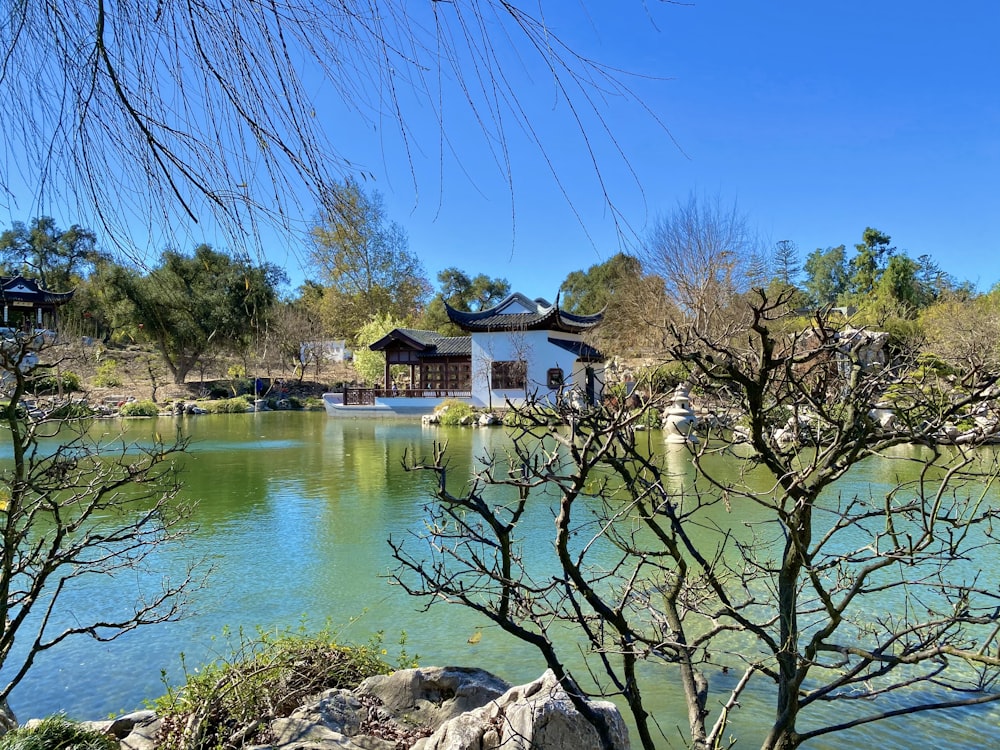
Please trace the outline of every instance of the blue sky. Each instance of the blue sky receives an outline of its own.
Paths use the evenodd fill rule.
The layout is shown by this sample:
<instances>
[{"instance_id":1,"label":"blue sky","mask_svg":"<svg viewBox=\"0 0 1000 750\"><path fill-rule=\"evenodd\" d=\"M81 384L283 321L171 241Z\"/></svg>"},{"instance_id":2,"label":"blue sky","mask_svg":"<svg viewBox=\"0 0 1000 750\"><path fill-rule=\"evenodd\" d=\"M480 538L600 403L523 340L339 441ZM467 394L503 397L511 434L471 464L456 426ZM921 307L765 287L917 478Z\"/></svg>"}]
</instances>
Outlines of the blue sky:
<instances>
[{"instance_id":1,"label":"blue sky","mask_svg":"<svg viewBox=\"0 0 1000 750\"><path fill-rule=\"evenodd\" d=\"M631 176L603 142L604 174L613 201L634 233L619 234L602 204L586 156L544 71L522 71L531 81L520 90L540 115L531 122L543 132L568 194L569 203L530 147L515 142L513 193L483 153L482 135L474 125L448 128L460 160L447 159L440 170L434 147L414 162L420 196L415 195L408 167L389 135L359 144L359 160L373 171L391 216L408 230L411 249L422 259L430 278L446 266L508 278L515 290L552 299L565 276L636 245L654 219L694 192L736 202L770 245L785 238L796 242L802 258L815 248L857 243L868 225L892 235L893 244L913 257L928 253L947 271L986 290L1000 280L1000 47L1000 3L984 0L955 3L880 1L831 3L725 0L696 2L688 6L623 1L580 3L562 0L547 17L553 31L583 53L615 67L650 77L630 82L676 142L635 105L609 99L609 122L635 173Z\"/></svg>"},{"instance_id":2,"label":"blue sky","mask_svg":"<svg viewBox=\"0 0 1000 750\"><path fill-rule=\"evenodd\" d=\"M573 123L573 111L535 55L508 53L499 62L545 151L540 152L506 113L507 163L458 97L444 99L444 137L426 101L403 93L404 114L412 135L407 154L390 112L365 121L329 102L330 92L317 88L314 95L330 141L367 175L364 185L382 192L389 215L407 230L411 250L420 257L431 280L446 266L508 279L516 292L553 299L566 275L638 246L652 222L694 193L738 205L769 246L785 238L796 243L802 260L813 249L859 242L867 225L892 235L893 244L913 257L929 254L948 272L985 290L1000 279L1000 2L975 0L946 4L936 0L857 0L839 3L727 0L668 3L657 0L524 0L528 12L543 12L550 31L580 54L621 70L637 99L592 92L606 118L601 123L581 109L587 141ZM294 287L309 275L305 234L269 233L261 239L270 260L287 268ZM174 227L183 250L203 241L225 248L227 240L204 224ZM136 217L136 243L155 259L165 240L148 230L149 217ZM5 197L5 221L30 220L31 195ZM62 227L81 219L43 203ZM601 191L605 190L622 221L614 222ZM306 205L302 227L315 217ZM448 3L428 6L447 13Z\"/></svg>"}]
</instances>

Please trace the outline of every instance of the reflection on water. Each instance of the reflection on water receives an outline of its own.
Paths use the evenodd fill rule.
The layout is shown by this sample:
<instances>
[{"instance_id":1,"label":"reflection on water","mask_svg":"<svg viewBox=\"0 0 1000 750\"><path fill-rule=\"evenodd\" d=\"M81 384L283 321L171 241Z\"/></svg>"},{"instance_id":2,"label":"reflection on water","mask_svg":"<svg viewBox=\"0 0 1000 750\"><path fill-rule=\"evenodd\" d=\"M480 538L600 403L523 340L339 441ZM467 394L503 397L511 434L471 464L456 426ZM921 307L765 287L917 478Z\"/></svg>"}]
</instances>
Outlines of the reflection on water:
<instances>
[{"instance_id":1,"label":"reflection on water","mask_svg":"<svg viewBox=\"0 0 1000 750\"><path fill-rule=\"evenodd\" d=\"M533 651L460 608L437 603L424 613L420 604L386 581L393 566L386 539L421 531L427 515L424 506L431 493L431 477L403 471L402 457L430 456L435 441L448 441L448 486L457 493L470 478L478 458L507 444L502 429L427 428L416 422L332 419L316 412L303 414L208 415L178 420L193 443L183 459L184 498L197 504L193 532L185 546L160 549L155 559L159 574L181 575L188 561L209 557L214 565L208 588L196 595L191 618L131 633L111 645L78 640L43 655L10 702L21 719L65 710L73 718L94 718L140 706L144 700L163 693L160 671L179 681L181 652L191 666L211 659L222 627L273 628L322 625L327 621L345 626L344 639L364 642L374 631L384 631L389 647L405 630L408 652L420 654L421 663L484 666L512 682L532 680L545 668ZM996 711L986 708L915 717L814 743L811 747L836 748L871 742L886 748L911 747L915 736L939 738L929 744L957 748L982 747L984 734L1000 742ZM902 476L913 476L912 449L904 448L883 461L867 461L853 473L844 494L879 494ZM744 699L732 722L741 746L753 747L770 718L767 686L760 680ZM646 669L663 674L652 681L652 705L664 732L676 739L675 726L687 724L667 665L649 665ZM65 616L131 594L134 582L101 580L71 591ZM662 446L650 432L650 446L665 451L670 490L680 497L696 491L695 473L685 446ZM747 503L726 509L720 503L718 523L748 530L766 516L758 505ZM522 530L528 549L546 550L551 543L552 514L536 513ZM765 480L731 457L708 458L761 493L769 488ZM171 435L173 419L128 422L129 438L146 439L154 431ZM737 670L708 676L721 691L736 677ZM116 423L96 423L93 430L111 433ZM476 644L467 642L477 632L483 633Z\"/></svg>"}]
</instances>

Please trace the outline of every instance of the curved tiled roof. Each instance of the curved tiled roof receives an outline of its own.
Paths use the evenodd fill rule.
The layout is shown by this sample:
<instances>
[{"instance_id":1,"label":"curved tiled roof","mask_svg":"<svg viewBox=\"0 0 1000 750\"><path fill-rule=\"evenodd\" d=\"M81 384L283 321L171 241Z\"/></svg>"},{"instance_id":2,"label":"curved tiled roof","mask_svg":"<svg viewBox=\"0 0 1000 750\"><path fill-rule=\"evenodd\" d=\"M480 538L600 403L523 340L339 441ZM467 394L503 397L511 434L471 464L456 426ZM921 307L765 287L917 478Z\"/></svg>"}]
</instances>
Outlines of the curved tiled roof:
<instances>
[{"instance_id":1,"label":"curved tiled roof","mask_svg":"<svg viewBox=\"0 0 1000 750\"><path fill-rule=\"evenodd\" d=\"M464 330L470 332L483 332L545 330L579 333L589 330L602 321L603 313L588 315L579 315L566 312L560 309L557 302L553 305L543 299L531 300L521 294L515 293L490 309L474 312L468 312L457 310L445 304L446 310L450 320Z\"/></svg>"},{"instance_id":2,"label":"curved tiled roof","mask_svg":"<svg viewBox=\"0 0 1000 750\"><path fill-rule=\"evenodd\" d=\"M35 302L42 302L55 305L61 305L70 300L75 295L73 291L60 293L41 288L36 279L30 279L20 275L13 277L0 277L0 295L7 300L19 300Z\"/></svg>"},{"instance_id":3,"label":"curved tiled roof","mask_svg":"<svg viewBox=\"0 0 1000 750\"><path fill-rule=\"evenodd\" d=\"M471 355L471 340L468 336L452 337L444 336L434 331L415 329L398 328L391 331L383 337L369 346L372 351L383 351L394 343L399 343L417 351L419 356L438 356Z\"/></svg>"}]
</instances>

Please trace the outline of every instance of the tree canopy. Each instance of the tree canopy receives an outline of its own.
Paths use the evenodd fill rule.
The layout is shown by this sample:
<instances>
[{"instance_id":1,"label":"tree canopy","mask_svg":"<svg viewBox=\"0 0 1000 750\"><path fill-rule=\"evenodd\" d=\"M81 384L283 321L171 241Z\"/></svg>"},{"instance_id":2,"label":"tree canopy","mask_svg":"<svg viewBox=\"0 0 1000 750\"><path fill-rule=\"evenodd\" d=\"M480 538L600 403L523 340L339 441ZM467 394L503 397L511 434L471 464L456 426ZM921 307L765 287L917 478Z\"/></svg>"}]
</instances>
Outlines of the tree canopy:
<instances>
[{"instance_id":1,"label":"tree canopy","mask_svg":"<svg viewBox=\"0 0 1000 750\"><path fill-rule=\"evenodd\" d=\"M74 224L67 230L60 229L52 218L43 216L33 219L29 226L21 222L14 222L11 228L0 234L0 262L3 272L9 275L20 274L37 279L42 287L55 291L69 291L93 265L97 257L95 232Z\"/></svg>"},{"instance_id":2,"label":"tree canopy","mask_svg":"<svg viewBox=\"0 0 1000 750\"><path fill-rule=\"evenodd\" d=\"M239 260L202 244L189 256L173 250L164 251L157 266L145 275L134 269L117 267L108 275L109 299L127 304L119 308L120 325L128 326L135 336L148 341L157 349L177 383L183 383L188 373L211 345L231 350L248 343L250 337L262 331L267 315L277 296L277 287L284 279L284 271L270 264L256 265L247 260Z\"/></svg>"},{"instance_id":3,"label":"tree canopy","mask_svg":"<svg viewBox=\"0 0 1000 750\"><path fill-rule=\"evenodd\" d=\"M445 335L462 335L462 331L450 321L445 308L445 302L454 309L465 311L476 311L486 309L499 303L510 294L510 284L506 279L492 278L482 273L471 277L457 267L449 267L438 273L438 280L441 290L429 302L422 317L421 325L424 329L437 331Z\"/></svg>"},{"instance_id":4,"label":"tree canopy","mask_svg":"<svg viewBox=\"0 0 1000 750\"><path fill-rule=\"evenodd\" d=\"M381 195L377 191L365 192L355 180L349 178L335 187L328 209L313 230L313 245L309 256L326 288L322 299L328 329L337 337L351 337L373 314L384 314L403 320L413 319L422 311L430 290L421 262L408 248L408 240L402 227L387 216Z\"/></svg>"}]
</instances>

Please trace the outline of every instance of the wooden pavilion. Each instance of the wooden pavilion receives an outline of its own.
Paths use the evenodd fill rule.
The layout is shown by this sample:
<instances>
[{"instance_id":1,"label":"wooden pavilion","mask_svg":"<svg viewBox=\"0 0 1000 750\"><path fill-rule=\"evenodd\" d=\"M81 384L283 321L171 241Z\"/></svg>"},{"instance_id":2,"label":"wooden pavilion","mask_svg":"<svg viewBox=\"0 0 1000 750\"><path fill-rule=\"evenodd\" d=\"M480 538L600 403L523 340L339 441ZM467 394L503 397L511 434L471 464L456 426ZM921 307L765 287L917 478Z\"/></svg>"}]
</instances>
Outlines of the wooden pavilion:
<instances>
[{"instance_id":1,"label":"wooden pavilion","mask_svg":"<svg viewBox=\"0 0 1000 750\"><path fill-rule=\"evenodd\" d=\"M43 331L56 331L58 327L58 308L71 300L74 292L55 292L42 288L37 280L18 275L13 277L0 277L0 299L3 305L3 318L2 327L11 330L18 330L28 333Z\"/></svg>"}]
</instances>

